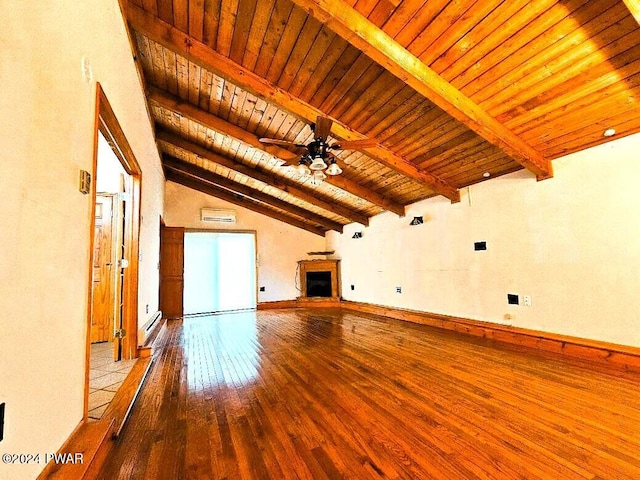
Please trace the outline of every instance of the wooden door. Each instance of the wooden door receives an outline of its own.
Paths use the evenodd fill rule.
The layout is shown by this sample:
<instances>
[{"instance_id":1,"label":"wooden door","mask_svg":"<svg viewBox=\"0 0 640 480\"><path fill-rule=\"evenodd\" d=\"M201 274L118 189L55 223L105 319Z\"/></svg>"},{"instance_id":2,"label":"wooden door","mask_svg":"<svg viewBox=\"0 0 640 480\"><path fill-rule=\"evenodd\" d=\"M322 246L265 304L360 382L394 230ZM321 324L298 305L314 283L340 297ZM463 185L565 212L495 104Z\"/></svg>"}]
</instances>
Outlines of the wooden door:
<instances>
[{"instance_id":1,"label":"wooden door","mask_svg":"<svg viewBox=\"0 0 640 480\"><path fill-rule=\"evenodd\" d=\"M115 265L113 265L113 201L111 196L97 195L96 200L96 212L95 216L92 289L91 343L109 341L113 339L114 305L114 275Z\"/></svg>"},{"instance_id":2,"label":"wooden door","mask_svg":"<svg viewBox=\"0 0 640 480\"><path fill-rule=\"evenodd\" d=\"M114 320L112 332L123 328L122 321L124 310L124 271L122 267L122 260L126 259L127 246L124 232L128 230L126 223L131 220L125 216L125 207L122 195L113 195L113 211L112 215L113 231L113 259L115 271L113 276L114 280ZM115 362L121 360L121 353L122 339L111 334L113 342L113 356ZM123 175L121 175L121 191L125 190L124 184L125 180Z\"/></svg>"},{"instance_id":3,"label":"wooden door","mask_svg":"<svg viewBox=\"0 0 640 480\"><path fill-rule=\"evenodd\" d=\"M184 263L184 228L164 227L164 225L161 229L160 262L160 307L165 318L178 318L183 316Z\"/></svg>"}]
</instances>

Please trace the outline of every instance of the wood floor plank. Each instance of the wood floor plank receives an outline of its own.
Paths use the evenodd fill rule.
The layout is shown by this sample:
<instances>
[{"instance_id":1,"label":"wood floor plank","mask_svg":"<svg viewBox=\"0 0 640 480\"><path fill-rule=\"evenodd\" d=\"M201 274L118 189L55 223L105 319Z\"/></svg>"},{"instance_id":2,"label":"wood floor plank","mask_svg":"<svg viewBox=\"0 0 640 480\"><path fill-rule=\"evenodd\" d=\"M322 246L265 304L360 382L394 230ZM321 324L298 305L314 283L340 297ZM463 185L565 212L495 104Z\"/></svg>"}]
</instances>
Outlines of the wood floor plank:
<instances>
[{"instance_id":1,"label":"wood floor plank","mask_svg":"<svg viewBox=\"0 0 640 480\"><path fill-rule=\"evenodd\" d=\"M558 355L362 313L353 313L335 309L312 310L296 309L235 313L171 321L154 354L154 363L128 423L111 452L99 478L112 479L359 479L562 479L640 478L640 375Z\"/></svg>"}]
</instances>

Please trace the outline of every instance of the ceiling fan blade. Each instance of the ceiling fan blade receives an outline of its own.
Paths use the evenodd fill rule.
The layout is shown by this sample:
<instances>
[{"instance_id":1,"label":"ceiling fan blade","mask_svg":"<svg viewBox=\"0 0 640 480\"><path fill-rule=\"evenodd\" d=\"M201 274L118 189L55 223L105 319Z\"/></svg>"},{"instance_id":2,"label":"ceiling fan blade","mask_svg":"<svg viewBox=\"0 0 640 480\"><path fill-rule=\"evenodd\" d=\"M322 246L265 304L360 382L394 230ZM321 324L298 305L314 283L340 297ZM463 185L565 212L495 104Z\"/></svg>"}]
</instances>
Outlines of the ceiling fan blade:
<instances>
[{"instance_id":1,"label":"ceiling fan blade","mask_svg":"<svg viewBox=\"0 0 640 480\"><path fill-rule=\"evenodd\" d=\"M361 139L363 140L343 141L339 142L330 146L331 149L336 150L355 150L363 148L368 148L377 146L378 144L375 140L371 139Z\"/></svg>"},{"instance_id":2,"label":"ceiling fan blade","mask_svg":"<svg viewBox=\"0 0 640 480\"><path fill-rule=\"evenodd\" d=\"M291 152L291 155L281 155L279 154L277 158L286 162L298 162L301 157L304 153L297 153Z\"/></svg>"},{"instance_id":3,"label":"ceiling fan blade","mask_svg":"<svg viewBox=\"0 0 640 480\"><path fill-rule=\"evenodd\" d=\"M322 116L318 116L316 121L314 134L315 138L321 137L324 142L330 133L333 122L332 120L326 117Z\"/></svg>"},{"instance_id":4,"label":"ceiling fan blade","mask_svg":"<svg viewBox=\"0 0 640 480\"><path fill-rule=\"evenodd\" d=\"M282 167L292 167L297 166L299 162L303 155L304 154L298 154L300 155L296 155L289 158L284 158L278 157L284 162L278 166Z\"/></svg>"},{"instance_id":5,"label":"ceiling fan blade","mask_svg":"<svg viewBox=\"0 0 640 480\"><path fill-rule=\"evenodd\" d=\"M278 145L281 146L285 146L306 147L303 145L297 144L294 142L287 141L268 138L260 138L259 140L261 143Z\"/></svg>"}]
</instances>

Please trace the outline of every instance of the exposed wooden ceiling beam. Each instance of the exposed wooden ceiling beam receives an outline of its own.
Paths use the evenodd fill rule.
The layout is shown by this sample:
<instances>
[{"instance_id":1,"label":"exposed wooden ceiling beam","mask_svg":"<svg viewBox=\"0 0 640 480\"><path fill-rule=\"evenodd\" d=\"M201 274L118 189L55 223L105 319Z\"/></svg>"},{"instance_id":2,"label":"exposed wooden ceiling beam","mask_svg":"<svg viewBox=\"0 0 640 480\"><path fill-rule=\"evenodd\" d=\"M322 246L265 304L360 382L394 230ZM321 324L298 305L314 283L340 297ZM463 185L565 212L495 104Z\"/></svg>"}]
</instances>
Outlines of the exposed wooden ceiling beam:
<instances>
[{"instance_id":1,"label":"exposed wooden ceiling beam","mask_svg":"<svg viewBox=\"0 0 640 480\"><path fill-rule=\"evenodd\" d=\"M292 152L274 145L266 145L259 141L257 136L220 118L202 110L167 93L154 88L149 88L148 98L156 104L179 114L206 127L245 143L278 158L286 159L291 157ZM279 178L262 174L261 178L257 177L261 172L231 160L216 156L210 160L262 181L327 210L364 225L369 225L368 217L348 208L331 201L322 199L315 190L303 187ZM387 199L351 181L339 186L332 181L333 177L329 176L325 181L383 208L404 213L404 207L399 204L394 204ZM200 147L198 154L204 157L201 153L209 151ZM188 150L192 144L187 142L182 146ZM363 189L367 191L366 197L361 196Z\"/></svg>"},{"instance_id":2,"label":"exposed wooden ceiling beam","mask_svg":"<svg viewBox=\"0 0 640 480\"><path fill-rule=\"evenodd\" d=\"M203 168L190 164L181 161L163 154L163 164L165 167L183 174L191 176L199 180L244 196L284 211L307 220L310 222L327 228L342 233L343 225L274 197L247 186L223 177Z\"/></svg>"},{"instance_id":3,"label":"exposed wooden ceiling beam","mask_svg":"<svg viewBox=\"0 0 640 480\"><path fill-rule=\"evenodd\" d=\"M291 155L290 151L277 146L268 149L260 142L256 136L237 127L211 114L178 99L157 89L150 89L149 98L159 105L176 112L204 126L227 134L279 158L284 158ZM328 176L325 181L353 195L363 199L388 211L404 216L404 206L343 176Z\"/></svg>"},{"instance_id":4,"label":"exposed wooden ceiling beam","mask_svg":"<svg viewBox=\"0 0 640 480\"><path fill-rule=\"evenodd\" d=\"M350 220L367 226L369 222L368 217L336 203L318 196L316 190L301 187L285 180L265 173L220 155L171 133L161 129L156 129L156 139L179 150L192 153L200 157L267 184L292 195L315 206L339 215Z\"/></svg>"},{"instance_id":5,"label":"exposed wooden ceiling beam","mask_svg":"<svg viewBox=\"0 0 640 480\"><path fill-rule=\"evenodd\" d=\"M640 0L623 0L627 7L634 17L639 24L640 24Z\"/></svg>"},{"instance_id":6,"label":"exposed wooden ceiling beam","mask_svg":"<svg viewBox=\"0 0 640 480\"><path fill-rule=\"evenodd\" d=\"M532 147L495 119L456 88L441 77L410 52L343 0L292 0L296 4L384 68L489 142L495 145L542 180L553 176L551 163Z\"/></svg>"},{"instance_id":7,"label":"exposed wooden ceiling beam","mask_svg":"<svg viewBox=\"0 0 640 480\"><path fill-rule=\"evenodd\" d=\"M315 234L324 237L325 231L309 224L281 213L249 198L229 192L229 191L198 180L193 177L176 172L170 169L165 169L165 175L167 180L201 192L226 201L236 205L261 214Z\"/></svg>"},{"instance_id":8,"label":"exposed wooden ceiling beam","mask_svg":"<svg viewBox=\"0 0 640 480\"><path fill-rule=\"evenodd\" d=\"M147 99L166 109L173 111L206 127L234 138L246 144L270 154L275 157L285 160L291 159L294 155L292 152L276 145L268 145L259 141L259 137L223 119L190 104L177 97L152 86L148 86Z\"/></svg>"},{"instance_id":9,"label":"exposed wooden ceiling beam","mask_svg":"<svg viewBox=\"0 0 640 480\"><path fill-rule=\"evenodd\" d=\"M132 28L157 43L259 97L280 107L309 122L315 122L319 115L327 116L323 112L264 79L174 27L129 2L127 9L127 19ZM453 202L460 202L460 195L457 189L443 180L425 171L421 171L412 164L384 147L378 146L365 149L368 155L394 170L425 185L432 191L448 198ZM366 138L363 134L357 132L333 118L332 132L342 140L358 140Z\"/></svg>"}]
</instances>

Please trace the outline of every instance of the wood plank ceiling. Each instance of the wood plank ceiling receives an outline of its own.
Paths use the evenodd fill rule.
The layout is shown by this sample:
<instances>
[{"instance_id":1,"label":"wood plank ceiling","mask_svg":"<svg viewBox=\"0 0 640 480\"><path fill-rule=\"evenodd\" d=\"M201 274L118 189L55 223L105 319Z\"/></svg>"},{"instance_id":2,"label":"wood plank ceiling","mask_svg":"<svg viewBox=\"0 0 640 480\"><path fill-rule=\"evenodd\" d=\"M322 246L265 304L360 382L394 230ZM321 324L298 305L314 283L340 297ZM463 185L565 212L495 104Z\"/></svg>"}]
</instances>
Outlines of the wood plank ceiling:
<instances>
[{"instance_id":1,"label":"wood plank ceiling","mask_svg":"<svg viewBox=\"0 0 640 480\"><path fill-rule=\"evenodd\" d=\"M128 0L126 14L143 77L167 178L321 235L327 230L338 230L351 221L367 225L369 217L386 210L403 216L405 205L437 195L459 202L459 188L525 168L539 179L552 177L551 160L640 130L640 28L633 14L639 14L634 0L327 0ZM262 144L258 138L267 137L307 144L314 139L310 126L320 114L333 120L330 142L373 139L376 146L336 153L343 173L315 186L283 164L295 154L280 146ZM614 137L604 137L604 130L616 129Z\"/></svg>"}]
</instances>

